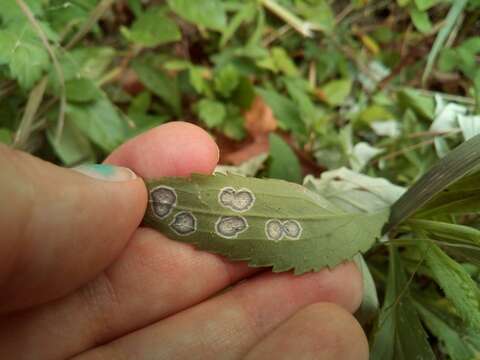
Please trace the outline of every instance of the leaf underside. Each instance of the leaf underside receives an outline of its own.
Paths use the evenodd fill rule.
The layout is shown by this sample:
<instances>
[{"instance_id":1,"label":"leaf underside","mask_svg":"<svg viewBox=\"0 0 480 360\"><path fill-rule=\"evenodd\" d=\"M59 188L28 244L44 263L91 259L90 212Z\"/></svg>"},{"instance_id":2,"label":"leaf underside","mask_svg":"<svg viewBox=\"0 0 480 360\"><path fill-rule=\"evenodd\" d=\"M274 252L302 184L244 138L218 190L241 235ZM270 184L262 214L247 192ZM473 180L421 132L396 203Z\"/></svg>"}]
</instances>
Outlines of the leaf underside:
<instances>
[{"instance_id":1,"label":"leaf underside","mask_svg":"<svg viewBox=\"0 0 480 360\"><path fill-rule=\"evenodd\" d=\"M369 249L380 235L381 229L388 217L388 209L371 214L357 213L346 213L321 196L299 185L279 180L249 178L233 175L193 175L188 178L166 177L151 181L146 181L150 193L149 204L143 223L160 231L172 239L196 245L199 249L221 254L232 260L246 260L251 267L272 266L274 273L294 269L295 274L300 274L310 271L318 271L325 267L332 267L356 255ZM219 233L217 225L225 218L229 219L242 217L239 228L243 229L228 238ZM153 196L154 190L160 189L174 190L175 203L169 210L169 204L173 201L169 196L160 207L163 211L160 217L154 208L162 202ZM234 209L228 201L239 201L247 193L253 194L254 202L245 210ZM273 240L267 236L267 224L272 222L285 226L280 239ZM173 227L181 225L185 218L181 215L187 213L187 223L190 227L191 214L195 219L195 224L187 234L180 235ZM289 234L286 228L288 224L294 224ZM220 200L220 193L225 194L227 200ZM224 193L230 191L230 198Z\"/></svg>"}]
</instances>

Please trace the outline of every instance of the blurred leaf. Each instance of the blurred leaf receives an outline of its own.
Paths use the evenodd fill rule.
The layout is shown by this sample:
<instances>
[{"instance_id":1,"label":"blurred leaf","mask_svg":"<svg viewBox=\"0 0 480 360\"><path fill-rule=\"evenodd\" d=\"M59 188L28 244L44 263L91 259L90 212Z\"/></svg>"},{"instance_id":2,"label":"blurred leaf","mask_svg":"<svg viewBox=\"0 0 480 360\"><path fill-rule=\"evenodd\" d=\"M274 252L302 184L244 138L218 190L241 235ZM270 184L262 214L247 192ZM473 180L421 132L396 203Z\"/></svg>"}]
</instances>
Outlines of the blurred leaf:
<instances>
[{"instance_id":1,"label":"blurred leaf","mask_svg":"<svg viewBox=\"0 0 480 360\"><path fill-rule=\"evenodd\" d=\"M283 141L281 137L273 133L269 134L269 141L270 147L268 177L277 179L281 179L292 182L301 183L302 179L301 167L297 157L288 144Z\"/></svg>"},{"instance_id":2,"label":"blurred leaf","mask_svg":"<svg viewBox=\"0 0 480 360\"><path fill-rule=\"evenodd\" d=\"M101 96L96 102L78 105L69 104L67 108L66 117L76 125L80 131L107 154L111 152L122 143L124 142L127 136L127 130L126 121L119 114L117 110L105 96Z\"/></svg>"},{"instance_id":3,"label":"blurred leaf","mask_svg":"<svg viewBox=\"0 0 480 360\"><path fill-rule=\"evenodd\" d=\"M208 128L213 128L217 127L221 125L225 119L226 115L226 109L224 105L220 102L214 100L206 99L202 99L197 103L198 109L198 113L201 120L206 124Z\"/></svg>"},{"instance_id":4,"label":"blurred leaf","mask_svg":"<svg viewBox=\"0 0 480 360\"><path fill-rule=\"evenodd\" d=\"M464 321L478 331L480 331L480 291L478 286L462 266L452 259L446 254L436 245L432 243L420 242L418 245L425 257L428 266L432 272L434 278L444 291L446 296L450 299L457 309L459 314Z\"/></svg>"},{"instance_id":5,"label":"blurred leaf","mask_svg":"<svg viewBox=\"0 0 480 360\"><path fill-rule=\"evenodd\" d=\"M193 1L189 0L167 0L168 4L173 11L185 19L195 24L214 30L222 31L225 29L227 21L225 12L222 1L218 0L197 0Z\"/></svg>"},{"instance_id":6,"label":"blurred leaf","mask_svg":"<svg viewBox=\"0 0 480 360\"><path fill-rule=\"evenodd\" d=\"M247 176L254 177L257 173L259 171L263 168L266 161L268 157L268 154L262 154L255 156L237 166L217 165L214 172L223 174L227 175L228 174L233 174L243 176Z\"/></svg>"},{"instance_id":7,"label":"blurred leaf","mask_svg":"<svg viewBox=\"0 0 480 360\"><path fill-rule=\"evenodd\" d=\"M410 14L412 21L414 25L417 29L418 30L423 33L429 33L432 29L432 25L429 17L427 12L419 10L417 7L413 6L410 9Z\"/></svg>"},{"instance_id":8,"label":"blurred leaf","mask_svg":"<svg viewBox=\"0 0 480 360\"><path fill-rule=\"evenodd\" d=\"M361 171L369 162L371 160L378 155L386 151L383 149L374 147L369 144L365 142L358 142L353 148L350 154L349 158L352 169L356 171Z\"/></svg>"},{"instance_id":9,"label":"blurred leaf","mask_svg":"<svg viewBox=\"0 0 480 360\"><path fill-rule=\"evenodd\" d=\"M425 84L433 68L435 62L440 51L455 25L468 1L469 0L456 0L452 5L445 19L445 23L439 32L431 49L428 56L427 61L422 78L422 82Z\"/></svg>"},{"instance_id":10,"label":"blurred leaf","mask_svg":"<svg viewBox=\"0 0 480 360\"><path fill-rule=\"evenodd\" d=\"M428 342L426 334L421 324L415 307L412 301L408 287L407 279L397 250L394 246L390 247L389 267L385 299L379 315L371 347L370 359L375 360L388 360L435 359L435 355L432 351Z\"/></svg>"},{"instance_id":11,"label":"blurred leaf","mask_svg":"<svg viewBox=\"0 0 480 360\"><path fill-rule=\"evenodd\" d=\"M480 116L477 115L473 116L458 115L458 121L460 128L461 129L465 140L468 140L478 134L480 134Z\"/></svg>"},{"instance_id":12,"label":"blurred leaf","mask_svg":"<svg viewBox=\"0 0 480 360\"><path fill-rule=\"evenodd\" d=\"M8 65L12 78L18 80L19 84L25 89L31 89L34 85L43 75L45 71L49 69L50 65L50 60L48 52L29 23L20 22L11 23L7 28L0 30L0 65L4 64Z\"/></svg>"},{"instance_id":13,"label":"blurred leaf","mask_svg":"<svg viewBox=\"0 0 480 360\"><path fill-rule=\"evenodd\" d=\"M164 44L177 41L181 39L181 34L179 29L175 22L169 18L166 14L165 8L157 6L149 8L146 12L142 13L135 21L130 29L124 29L124 33L129 40L137 44L147 47L153 47Z\"/></svg>"},{"instance_id":14,"label":"blurred leaf","mask_svg":"<svg viewBox=\"0 0 480 360\"><path fill-rule=\"evenodd\" d=\"M101 97L102 95L101 91L97 87L93 81L85 78L79 78L70 80L65 83L66 96L68 101L78 103L82 103L94 101Z\"/></svg>"},{"instance_id":15,"label":"blurred leaf","mask_svg":"<svg viewBox=\"0 0 480 360\"><path fill-rule=\"evenodd\" d=\"M245 119L245 127L251 136L255 139L265 135L276 130L278 122L274 115L272 110L263 100L260 96L257 96L249 109L244 113Z\"/></svg>"},{"instance_id":16,"label":"blurred leaf","mask_svg":"<svg viewBox=\"0 0 480 360\"><path fill-rule=\"evenodd\" d=\"M271 50L272 58L277 68L286 75L294 77L299 76L299 72L297 68L292 60L284 48L278 47L273 47Z\"/></svg>"},{"instance_id":17,"label":"blurred leaf","mask_svg":"<svg viewBox=\"0 0 480 360\"><path fill-rule=\"evenodd\" d=\"M415 0L415 4L417 8L421 11L425 11L429 9L439 3L442 0Z\"/></svg>"},{"instance_id":18,"label":"blurred leaf","mask_svg":"<svg viewBox=\"0 0 480 360\"><path fill-rule=\"evenodd\" d=\"M332 9L327 1L323 0L310 1L296 0L296 4L298 12L307 20L316 25L317 28L327 33L331 33L335 26L335 15Z\"/></svg>"},{"instance_id":19,"label":"blurred leaf","mask_svg":"<svg viewBox=\"0 0 480 360\"><path fill-rule=\"evenodd\" d=\"M58 142L56 139L54 126L50 126L47 131L47 138L54 151L65 166L72 166L77 165L83 162L95 162L95 155L89 141L77 127L72 122L68 117L65 121L61 136Z\"/></svg>"},{"instance_id":20,"label":"blurred leaf","mask_svg":"<svg viewBox=\"0 0 480 360\"><path fill-rule=\"evenodd\" d=\"M304 180L304 186L321 194L334 204L345 211L350 212L375 212L389 207L405 192L404 188L393 184L386 179L364 175L343 167L339 169L323 172L319 180L308 174Z\"/></svg>"},{"instance_id":21,"label":"blurred leaf","mask_svg":"<svg viewBox=\"0 0 480 360\"><path fill-rule=\"evenodd\" d=\"M230 97L234 90L236 89L240 82L240 75L237 69L232 65L230 64L220 69L215 75L214 82L215 90L225 97Z\"/></svg>"},{"instance_id":22,"label":"blurred leaf","mask_svg":"<svg viewBox=\"0 0 480 360\"><path fill-rule=\"evenodd\" d=\"M13 136L12 132L8 129L4 128L0 128L0 143L3 143L9 145L13 142Z\"/></svg>"},{"instance_id":23,"label":"blurred leaf","mask_svg":"<svg viewBox=\"0 0 480 360\"><path fill-rule=\"evenodd\" d=\"M286 97L272 90L268 90L260 88L257 88L257 92L264 100L273 111L275 116L278 121L279 127L284 130L291 130L297 134L305 134L306 132L305 126L301 118L295 103Z\"/></svg>"},{"instance_id":24,"label":"blurred leaf","mask_svg":"<svg viewBox=\"0 0 480 360\"><path fill-rule=\"evenodd\" d=\"M435 102L433 97L422 94L421 92L412 88L402 88L397 94L400 102L405 108L409 108L413 109L416 113L426 118L433 120L435 112Z\"/></svg>"},{"instance_id":25,"label":"blurred leaf","mask_svg":"<svg viewBox=\"0 0 480 360\"><path fill-rule=\"evenodd\" d=\"M449 356L454 360L468 360L475 359L480 352L480 339L477 332L467 329L459 318L446 307L441 305L438 301L435 303L428 301L418 299L415 304L418 311L429 331L437 337L443 345L442 347Z\"/></svg>"},{"instance_id":26,"label":"blurred leaf","mask_svg":"<svg viewBox=\"0 0 480 360\"><path fill-rule=\"evenodd\" d=\"M349 79L340 79L331 81L319 88L316 93L320 100L324 101L331 106L338 106L343 104L349 95L351 91L352 85L352 81Z\"/></svg>"},{"instance_id":27,"label":"blurred leaf","mask_svg":"<svg viewBox=\"0 0 480 360\"><path fill-rule=\"evenodd\" d=\"M220 46L223 47L228 43L235 33L244 22L249 22L253 21L257 8L254 2L246 2L241 8L229 22L227 26L223 32L222 37L220 41Z\"/></svg>"},{"instance_id":28,"label":"blurred leaf","mask_svg":"<svg viewBox=\"0 0 480 360\"><path fill-rule=\"evenodd\" d=\"M136 61L133 64L133 68L139 77L142 83L151 91L158 96L167 104L171 107L176 116L181 114L181 100L176 77L172 77L166 74L163 70L144 62Z\"/></svg>"}]
</instances>

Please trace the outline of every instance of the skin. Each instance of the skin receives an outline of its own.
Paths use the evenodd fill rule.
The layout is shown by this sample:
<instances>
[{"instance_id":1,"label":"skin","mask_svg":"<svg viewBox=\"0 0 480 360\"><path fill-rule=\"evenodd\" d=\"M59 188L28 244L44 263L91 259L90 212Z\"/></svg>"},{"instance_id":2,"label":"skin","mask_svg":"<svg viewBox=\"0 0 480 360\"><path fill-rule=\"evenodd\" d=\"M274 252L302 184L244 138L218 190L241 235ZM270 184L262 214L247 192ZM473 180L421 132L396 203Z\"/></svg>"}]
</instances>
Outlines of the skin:
<instances>
[{"instance_id":1,"label":"skin","mask_svg":"<svg viewBox=\"0 0 480 360\"><path fill-rule=\"evenodd\" d=\"M231 263L220 257L168 239L156 231L139 226L147 204L146 190L141 179L119 182L97 180L71 170L58 167L23 153L0 146L0 297L0 358L31 359L199 359L266 359L368 359L368 344L364 333L352 314L359 306L362 294L361 275L353 263L345 263L335 268L296 277L289 273L276 274L249 268L243 263ZM207 133L193 125L177 122L161 126L125 143L107 159L107 163L130 168L140 177L185 176L193 172L210 174L218 162L218 148Z\"/></svg>"}]
</instances>

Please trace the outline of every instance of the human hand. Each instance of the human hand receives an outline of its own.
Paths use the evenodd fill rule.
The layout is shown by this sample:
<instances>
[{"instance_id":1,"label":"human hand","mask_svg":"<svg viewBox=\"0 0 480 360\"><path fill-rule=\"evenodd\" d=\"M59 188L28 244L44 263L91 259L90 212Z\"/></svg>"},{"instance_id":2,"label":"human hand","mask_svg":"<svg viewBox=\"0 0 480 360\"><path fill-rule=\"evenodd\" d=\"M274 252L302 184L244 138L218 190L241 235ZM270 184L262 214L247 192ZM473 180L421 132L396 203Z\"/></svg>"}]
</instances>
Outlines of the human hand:
<instances>
[{"instance_id":1,"label":"human hand","mask_svg":"<svg viewBox=\"0 0 480 360\"><path fill-rule=\"evenodd\" d=\"M276 274L247 267L244 263L231 263L220 257L168 239L152 229L138 227L147 204L146 190L141 179L132 177L130 171L119 168L82 169L92 175L117 181L100 180L58 167L0 146L0 359L61 359L75 356L79 359L327 359L368 359L368 344L362 329L351 314L360 304L362 291L361 276L353 263L346 263L335 268L296 277L289 273ZM207 133L195 126L184 123L168 123L125 143L107 159L106 163L129 168L141 177L185 176L193 172L211 174L218 160L218 149Z\"/></svg>"}]
</instances>

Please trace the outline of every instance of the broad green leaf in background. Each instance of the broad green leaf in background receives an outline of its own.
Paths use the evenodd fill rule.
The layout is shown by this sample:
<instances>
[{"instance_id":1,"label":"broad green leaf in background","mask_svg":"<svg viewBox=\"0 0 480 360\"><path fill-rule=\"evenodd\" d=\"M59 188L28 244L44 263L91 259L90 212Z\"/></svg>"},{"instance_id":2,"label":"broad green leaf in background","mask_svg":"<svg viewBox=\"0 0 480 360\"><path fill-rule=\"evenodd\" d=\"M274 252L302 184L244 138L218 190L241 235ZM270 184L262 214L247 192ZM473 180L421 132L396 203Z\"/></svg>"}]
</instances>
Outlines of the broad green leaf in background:
<instances>
[{"instance_id":1,"label":"broad green leaf in background","mask_svg":"<svg viewBox=\"0 0 480 360\"><path fill-rule=\"evenodd\" d=\"M20 22L12 24L5 29L0 29L0 65L4 64L8 65L12 78L16 79L24 89L30 89L41 78L43 74L50 66L50 61L48 53L41 41L29 23L25 22Z\"/></svg>"},{"instance_id":2,"label":"broad green leaf in background","mask_svg":"<svg viewBox=\"0 0 480 360\"><path fill-rule=\"evenodd\" d=\"M61 159L62 163L66 166L72 166L77 165L83 162L95 162L95 155L91 145L87 138L73 123L68 117L65 121L60 139L57 141L55 134L55 126L50 126L47 132L47 138L57 156Z\"/></svg>"},{"instance_id":3,"label":"broad green leaf in background","mask_svg":"<svg viewBox=\"0 0 480 360\"><path fill-rule=\"evenodd\" d=\"M410 9L410 15L413 23L418 30L423 33L427 33L431 31L432 29L432 25L430 21L430 19L427 12L419 10L416 6L412 6Z\"/></svg>"},{"instance_id":4,"label":"broad green leaf in background","mask_svg":"<svg viewBox=\"0 0 480 360\"><path fill-rule=\"evenodd\" d=\"M225 97L230 97L239 84L240 82L240 75L237 69L233 65L229 64L221 68L215 75L214 80L214 84L215 90Z\"/></svg>"},{"instance_id":5,"label":"broad green leaf in background","mask_svg":"<svg viewBox=\"0 0 480 360\"><path fill-rule=\"evenodd\" d=\"M70 80L65 83L65 88L67 99L68 101L78 103L86 103L97 100L102 96L102 92L98 88L92 80L84 78L79 78Z\"/></svg>"},{"instance_id":6,"label":"broad green leaf in background","mask_svg":"<svg viewBox=\"0 0 480 360\"><path fill-rule=\"evenodd\" d=\"M193 1L189 0L167 0L168 4L173 11L184 19L201 26L214 30L222 31L226 26L227 21L223 2L219 0L197 0Z\"/></svg>"},{"instance_id":7,"label":"broad green leaf in background","mask_svg":"<svg viewBox=\"0 0 480 360\"><path fill-rule=\"evenodd\" d=\"M68 104L66 115L76 126L84 134L107 154L111 152L123 142L127 139L127 125L126 121L108 99L103 95L100 99L92 103L78 105L74 104Z\"/></svg>"},{"instance_id":8,"label":"broad green leaf in background","mask_svg":"<svg viewBox=\"0 0 480 360\"><path fill-rule=\"evenodd\" d=\"M124 33L129 40L137 44L147 47L153 47L164 44L177 41L181 39L181 34L179 29L175 22L166 15L166 9L159 6L151 7L137 18L130 29L123 29Z\"/></svg>"},{"instance_id":9,"label":"broad green leaf in background","mask_svg":"<svg viewBox=\"0 0 480 360\"><path fill-rule=\"evenodd\" d=\"M278 179L299 183L302 181L302 174L300 164L297 157L288 144L279 136L273 133L271 133L269 137L269 143L270 147L269 160L268 177Z\"/></svg>"},{"instance_id":10,"label":"broad green leaf in background","mask_svg":"<svg viewBox=\"0 0 480 360\"><path fill-rule=\"evenodd\" d=\"M213 176L195 175L190 178L171 178L167 177L147 182L150 194L149 206L143 222L148 225L157 229L173 239L194 244L201 249L222 254L233 260L247 260L250 266L273 266L273 272L285 271L293 269L297 275L312 270L317 271L327 266L331 267L369 249L380 235L380 230L388 215L386 211L369 214L349 213L343 212L324 198L300 185L272 179L265 180L231 175L217 175Z\"/></svg>"},{"instance_id":11,"label":"broad green leaf in background","mask_svg":"<svg viewBox=\"0 0 480 360\"><path fill-rule=\"evenodd\" d=\"M390 247L389 266L386 294L378 319L371 347L370 359L375 360L412 360L410 359L434 360L435 356L431 349L425 332L421 324L414 304L409 291L406 275L397 249L394 246Z\"/></svg>"},{"instance_id":12,"label":"broad green leaf in background","mask_svg":"<svg viewBox=\"0 0 480 360\"><path fill-rule=\"evenodd\" d=\"M161 98L164 102L170 106L176 115L180 115L181 111L181 100L177 82L177 79L168 75L161 69L153 66L145 62L135 61L133 64L133 68L142 82L148 89Z\"/></svg>"},{"instance_id":13,"label":"broad green leaf in background","mask_svg":"<svg viewBox=\"0 0 480 360\"><path fill-rule=\"evenodd\" d=\"M317 92L320 99L324 101L331 106L337 106L342 105L350 93L352 86L352 81L349 79L341 79L339 80L333 80L322 86Z\"/></svg>"},{"instance_id":14,"label":"broad green leaf in background","mask_svg":"<svg viewBox=\"0 0 480 360\"><path fill-rule=\"evenodd\" d=\"M305 134L306 131L305 126L301 118L297 107L293 101L286 97L274 91L258 88L257 87L256 91L273 111L275 116L279 123L279 127L284 130L291 130L297 134Z\"/></svg>"},{"instance_id":15,"label":"broad green leaf in background","mask_svg":"<svg viewBox=\"0 0 480 360\"><path fill-rule=\"evenodd\" d=\"M21 9L17 4L16 0L2 0L2 6L0 14L0 18L6 23L12 21L26 21L26 18ZM43 15L43 9L42 2L37 0L23 0L35 16L39 16Z\"/></svg>"},{"instance_id":16,"label":"broad green leaf in background","mask_svg":"<svg viewBox=\"0 0 480 360\"><path fill-rule=\"evenodd\" d=\"M226 109L223 103L218 101L207 99L203 99L198 102L197 106L198 110L198 114L201 120L210 128L214 128L220 126L223 122L226 116Z\"/></svg>"},{"instance_id":17,"label":"broad green leaf in background","mask_svg":"<svg viewBox=\"0 0 480 360\"><path fill-rule=\"evenodd\" d=\"M402 88L397 94L400 104L404 106L405 109L410 108L416 112L419 115L428 119L433 120L435 112L435 102L433 97L422 94L420 91L412 88Z\"/></svg>"},{"instance_id":18,"label":"broad green leaf in background","mask_svg":"<svg viewBox=\"0 0 480 360\"><path fill-rule=\"evenodd\" d=\"M455 261L446 254L436 245L432 243L420 242L418 245L425 257L427 265L431 270L434 278L444 291L446 296L452 301L458 311L458 313L467 324L480 332L480 290L475 282L460 264Z\"/></svg>"}]
</instances>

